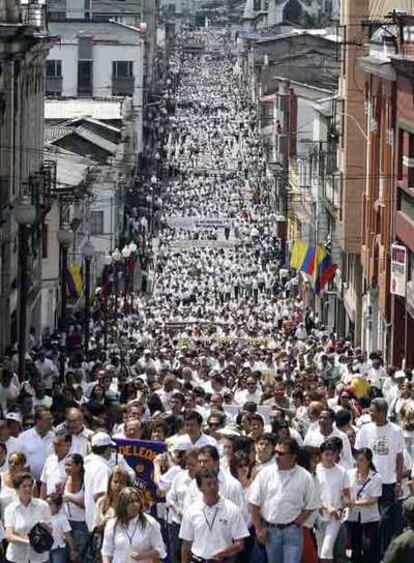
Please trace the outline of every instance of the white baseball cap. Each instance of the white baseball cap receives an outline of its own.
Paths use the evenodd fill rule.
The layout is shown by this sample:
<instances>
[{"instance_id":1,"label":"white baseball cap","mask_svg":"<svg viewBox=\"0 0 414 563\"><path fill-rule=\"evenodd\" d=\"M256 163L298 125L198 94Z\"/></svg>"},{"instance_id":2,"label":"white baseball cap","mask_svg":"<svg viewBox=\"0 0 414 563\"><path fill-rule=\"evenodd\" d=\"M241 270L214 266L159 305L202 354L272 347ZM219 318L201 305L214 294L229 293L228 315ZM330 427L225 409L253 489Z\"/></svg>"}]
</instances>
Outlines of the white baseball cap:
<instances>
[{"instance_id":1,"label":"white baseball cap","mask_svg":"<svg viewBox=\"0 0 414 563\"><path fill-rule=\"evenodd\" d=\"M16 412L10 412L5 416L6 420L15 421L21 424L22 426L22 417L20 413Z\"/></svg>"},{"instance_id":2,"label":"white baseball cap","mask_svg":"<svg viewBox=\"0 0 414 563\"><path fill-rule=\"evenodd\" d=\"M114 446L116 445L114 441L111 439L110 435L104 432L97 432L92 436L91 443L92 447Z\"/></svg>"}]
</instances>

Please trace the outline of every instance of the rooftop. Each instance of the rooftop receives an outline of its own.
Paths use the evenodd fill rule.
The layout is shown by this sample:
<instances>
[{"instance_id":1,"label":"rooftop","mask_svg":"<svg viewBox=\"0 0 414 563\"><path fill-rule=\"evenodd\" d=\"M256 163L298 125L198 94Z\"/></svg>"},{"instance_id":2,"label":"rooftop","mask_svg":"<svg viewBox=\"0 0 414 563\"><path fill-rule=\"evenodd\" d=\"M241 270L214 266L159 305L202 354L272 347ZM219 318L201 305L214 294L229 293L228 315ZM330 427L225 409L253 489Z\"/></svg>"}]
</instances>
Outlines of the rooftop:
<instances>
[{"instance_id":1,"label":"rooftop","mask_svg":"<svg viewBox=\"0 0 414 563\"><path fill-rule=\"evenodd\" d=\"M65 120L77 117L90 117L97 120L122 120L125 115L125 105L128 101L123 98L119 97L114 98L94 99L89 98L51 99L45 99L45 120Z\"/></svg>"},{"instance_id":2,"label":"rooftop","mask_svg":"<svg viewBox=\"0 0 414 563\"><path fill-rule=\"evenodd\" d=\"M144 0L93 0L93 11L95 15L131 15L140 14L142 10ZM47 5L48 12L52 14L56 12L64 12L66 8L66 0L48 0Z\"/></svg>"},{"instance_id":3,"label":"rooftop","mask_svg":"<svg viewBox=\"0 0 414 563\"><path fill-rule=\"evenodd\" d=\"M83 35L86 37L93 37L94 40L102 40L120 43L120 42L137 45L142 44L142 37L140 32L137 28L112 21L103 22L89 21L66 20L61 22L49 22L48 27L51 34L59 37L64 41L74 41L78 39L79 35Z\"/></svg>"}]
</instances>

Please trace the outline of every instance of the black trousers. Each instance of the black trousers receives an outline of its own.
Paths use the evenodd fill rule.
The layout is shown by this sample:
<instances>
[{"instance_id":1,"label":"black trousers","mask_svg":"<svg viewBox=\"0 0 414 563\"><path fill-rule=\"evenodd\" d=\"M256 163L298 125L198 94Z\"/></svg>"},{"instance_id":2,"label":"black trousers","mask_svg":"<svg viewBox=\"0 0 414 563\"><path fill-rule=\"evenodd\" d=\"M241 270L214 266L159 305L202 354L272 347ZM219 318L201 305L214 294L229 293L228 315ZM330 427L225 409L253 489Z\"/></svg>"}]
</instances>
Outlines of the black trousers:
<instances>
[{"instance_id":1,"label":"black trousers","mask_svg":"<svg viewBox=\"0 0 414 563\"><path fill-rule=\"evenodd\" d=\"M373 522L362 524L359 522L347 522L352 551L352 563L379 563L381 559L380 553L379 530L379 522Z\"/></svg>"}]
</instances>

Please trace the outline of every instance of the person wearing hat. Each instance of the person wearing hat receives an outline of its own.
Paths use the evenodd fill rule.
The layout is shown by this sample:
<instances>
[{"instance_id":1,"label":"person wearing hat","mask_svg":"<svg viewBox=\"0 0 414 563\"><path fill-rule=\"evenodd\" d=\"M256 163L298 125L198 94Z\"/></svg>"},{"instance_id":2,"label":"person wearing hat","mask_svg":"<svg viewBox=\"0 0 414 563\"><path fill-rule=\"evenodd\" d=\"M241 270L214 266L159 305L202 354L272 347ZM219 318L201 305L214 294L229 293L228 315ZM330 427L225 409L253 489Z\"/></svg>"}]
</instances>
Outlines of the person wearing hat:
<instances>
[{"instance_id":1,"label":"person wearing hat","mask_svg":"<svg viewBox=\"0 0 414 563\"><path fill-rule=\"evenodd\" d=\"M112 469L110 462L112 452L112 448L115 444L107 433L99 431L93 435L91 441L92 453L85 458L85 473L84 477L85 495L85 518L89 531L92 532L95 526L96 510L96 503L98 499L106 493L109 479Z\"/></svg>"},{"instance_id":2,"label":"person wearing hat","mask_svg":"<svg viewBox=\"0 0 414 563\"><path fill-rule=\"evenodd\" d=\"M403 503L403 516L408 528L400 535L393 540L389 546L384 556L383 563L412 563L414 560L414 497L410 497Z\"/></svg>"}]
</instances>

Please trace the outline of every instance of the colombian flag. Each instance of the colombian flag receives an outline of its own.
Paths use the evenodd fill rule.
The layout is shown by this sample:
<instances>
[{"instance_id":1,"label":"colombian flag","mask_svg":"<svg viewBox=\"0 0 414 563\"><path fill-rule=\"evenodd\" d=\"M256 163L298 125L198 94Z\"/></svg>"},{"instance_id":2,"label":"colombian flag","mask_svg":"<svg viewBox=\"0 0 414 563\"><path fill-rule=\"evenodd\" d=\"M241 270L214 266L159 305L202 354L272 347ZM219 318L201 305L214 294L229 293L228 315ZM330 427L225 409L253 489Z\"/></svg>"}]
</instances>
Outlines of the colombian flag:
<instances>
[{"instance_id":1,"label":"colombian flag","mask_svg":"<svg viewBox=\"0 0 414 563\"><path fill-rule=\"evenodd\" d=\"M290 264L291 268L301 271L309 275L316 293L319 293L334 276L338 265L332 263L331 257L321 245L312 246L301 240L296 240L292 251Z\"/></svg>"},{"instance_id":2,"label":"colombian flag","mask_svg":"<svg viewBox=\"0 0 414 563\"><path fill-rule=\"evenodd\" d=\"M82 294L83 288L83 284L81 267L75 264L73 264L68 267L67 272L66 284L68 296L74 298L78 297Z\"/></svg>"}]
</instances>

